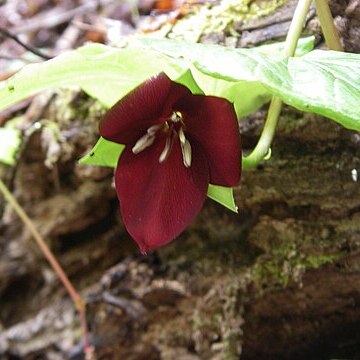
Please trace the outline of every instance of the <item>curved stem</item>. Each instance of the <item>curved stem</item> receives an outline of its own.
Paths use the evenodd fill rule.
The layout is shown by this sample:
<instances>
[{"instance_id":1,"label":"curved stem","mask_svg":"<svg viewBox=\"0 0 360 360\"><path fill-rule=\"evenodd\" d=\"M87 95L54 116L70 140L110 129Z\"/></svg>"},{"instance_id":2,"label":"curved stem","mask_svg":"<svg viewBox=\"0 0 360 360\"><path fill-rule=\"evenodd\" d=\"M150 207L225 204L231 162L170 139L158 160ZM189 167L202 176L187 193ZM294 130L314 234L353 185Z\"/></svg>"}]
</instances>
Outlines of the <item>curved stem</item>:
<instances>
[{"instance_id":1,"label":"curved stem","mask_svg":"<svg viewBox=\"0 0 360 360\"><path fill-rule=\"evenodd\" d=\"M86 320L86 304L85 302L73 286L71 282L59 263L42 237L35 227L33 223L0 178L0 191L12 207L33 236L37 244L67 290L80 316L81 327L85 353L87 358L91 359L93 349L88 340L88 330Z\"/></svg>"},{"instance_id":2,"label":"curved stem","mask_svg":"<svg viewBox=\"0 0 360 360\"><path fill-rule=\"evenodd\" d=\"M296 50L297 44L304 26L306 19L307 14L310 8L311 0L299 0L299 1L295 10L293 17L285 42L284 53L284 57L290 57L294 56Z\"/></svg>"},{"instance_id":3,"label":"curved stem","mask_svg":"<svg viewBox=\"0 0 360 360\"><path fill-rule=\"evenodd\" d=\"M264 158L268 154L278 121L278 118L280 114L282 102L280 98L274 96L271 101L269 108L268 115L263 129L260 137L256 146L252 152L247 156L242 158L242 169L252 168L256 167Z\"/></svg>"},{"instance_id":4,"label":"curved stem","mask_svg":"<svg viewBox=\"0 0 360 360\"><path fill-rule=\"evenodd\" d=\"M269 151L271 143L273 139L281 110L282 102L278 97L273 96L270 105L266 121L259 140L256 146L249 156L243 157L242 162L242 167L243 169L256 167L258 163L262 161ZM284 58L294 56L298 41L306 19L306 16L310 8L311 0L299 0L286 38L284 50Z\"/></svg>"}]
</instances>

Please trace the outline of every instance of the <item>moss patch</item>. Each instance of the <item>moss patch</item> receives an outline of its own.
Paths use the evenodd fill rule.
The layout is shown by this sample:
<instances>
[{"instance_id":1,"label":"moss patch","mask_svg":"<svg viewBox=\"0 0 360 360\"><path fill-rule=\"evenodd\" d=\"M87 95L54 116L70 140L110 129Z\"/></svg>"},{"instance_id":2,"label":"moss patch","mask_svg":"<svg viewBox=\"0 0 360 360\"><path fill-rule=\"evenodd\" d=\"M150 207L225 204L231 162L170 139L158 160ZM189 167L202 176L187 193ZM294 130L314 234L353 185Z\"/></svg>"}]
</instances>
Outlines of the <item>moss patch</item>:
<instances>
[{"instance_id":1,"label":"moss patch","mask_svg":"<svg viewBox=\"0 0 360 360\"><path fill-rule=\"evenodd\" d=\"M187 15L182 20L177 22L168 33L166 37L194 42L198 42L201 36L213 33L225 33L234 36L238 35L234 27L234 23L245 23L250 20L259 18L268 15L273 12L279 7L286 3L286 0L224 0L214 5L210 4L206 4L199 7L191 7ZM163 29L159 32L163 34Z\"/></svg>"}]
</instances>

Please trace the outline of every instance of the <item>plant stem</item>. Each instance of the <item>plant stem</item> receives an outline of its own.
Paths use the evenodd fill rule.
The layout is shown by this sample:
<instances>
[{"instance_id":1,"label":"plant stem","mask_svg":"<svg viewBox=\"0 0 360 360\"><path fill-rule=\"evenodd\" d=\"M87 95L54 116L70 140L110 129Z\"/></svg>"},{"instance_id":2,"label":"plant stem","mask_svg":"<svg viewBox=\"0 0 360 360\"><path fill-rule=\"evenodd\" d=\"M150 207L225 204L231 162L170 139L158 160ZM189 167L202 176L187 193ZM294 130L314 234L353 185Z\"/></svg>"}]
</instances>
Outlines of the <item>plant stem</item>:
<instances>
[{"instance_id":1,"label":"plant stem","mask_svg":"<svg viewBox=\"0 0 360 360\"><path fill-rule=\"evenodd\" d=\"M329 49L339 51L344 51L343 47L342 47L340 39L335 26L329 6L327 0L315 0L315 4L318 16L324 37L327 45Z\"/></svg>"},{"instance_id":2,"label":"plant stem","mask_svg":"<svg viewBox=\"0 0 360 360\"><path fill-rule=\"evenodd\" d=\"M291 24L285 41L284 54L284 58L295 56L296 47L305 23L307 14L310 8L311 0L299 0L299 1L295 10Z\"/></svg>"},{"instance_id":3,"label":"plant stem","mask_svg":"<svg viewBox=\"0 0 360 360\"><path fill-rule=\"evenodd\" d=\"M270 146L273 139L281 110L282 102L278 97L273 96L270 105L266 121L258 142L253 151L247 156L242 158L242 167L243 169L256 167L270 151ZM284 50L284 58L294 56L298 40L301 34L311 2L311 0L299 0L286 38Z\"/></svg>"},{"instance_id":4,"label":"plant stem","mask_svg":"<svg viewBox=\"0 0 360 360\"><path fill-rule=\"evenodd\" d=\"M0 178L0 191L12 207L33 236L38 245L46 258L58 276L69 294L80 316L82 335L84 344L84 348L87 359L91 359L93 353L93 349L88 340L88 330L86 320L86 306L85 302L73 286L71 282L59 263L42 237L35 227L33 223L8 189L2 180Z\"/></svg>"},{"instance_id":5,"label":"plant stem","mask_svg":"<svg viewBox=\"0 0 360 360\"><path fill-rule=\"evenodd\" d=\"M242 159L243 163L241 164L243 169L256 167L264 158L268 153L270 149L270 145L274 136L275 130L277 125L279 114L280 116L282 102L280 98L273 96L270 104L266 121L260 137L256 146L252 152L247 156Z\"/></svg>"}]
</instances>

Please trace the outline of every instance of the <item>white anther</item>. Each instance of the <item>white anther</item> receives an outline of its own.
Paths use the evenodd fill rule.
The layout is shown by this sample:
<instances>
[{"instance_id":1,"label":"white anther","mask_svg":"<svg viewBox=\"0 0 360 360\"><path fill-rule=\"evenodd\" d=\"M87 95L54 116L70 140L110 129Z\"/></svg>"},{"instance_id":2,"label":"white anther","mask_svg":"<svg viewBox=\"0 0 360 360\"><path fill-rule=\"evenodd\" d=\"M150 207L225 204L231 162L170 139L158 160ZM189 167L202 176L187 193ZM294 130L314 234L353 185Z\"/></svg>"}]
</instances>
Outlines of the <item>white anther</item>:
<instances>
[{"instance_id":1,"label":"white anther","mask_svg":"<svg viewBox=\"0 0 360 360\"><path fill-rule=\"evenodd\" d=\"M133 153L136 154L140 153L142 151L153 144L155 139L155 136L147 133L139 139L138 140L133 147L132 150Z\"/></svg>"},{"instance_id":2,"label":"white anther","mask_svg":"<svg viewBox=\"0 0 360 360\"><path fill-rule=\"evenodd\" d=\"M152 136L155 135L158 130L162 127L163 127L163 124L156 124L158 125L154 125L149 128L148 127L147 133Z\"/></svg>"},{"instance_id":3,"label":"white anther","mask_svg":"<svg viewBox=\"0 0 360 360\"><path fill-rule=\"evenodd\" d=\"M159 163L161 163L165 161L167 159L170 154L172 146L172 137L170 136L168 136L166 140L166 143L164 148L161 154L160 155L159 159Z\"/></svg>"},{"instance_id":4,"label":"white anther","mask_svg":"<svg viewBox=\"0 0 360 360\"><path fill-rule=\"evenodd\" d=\"M170 120L173 122L178 122L182 119L182 115L181 112L175 111L177 112L173 112L173 114L171 116Z\"/></svg>"},{"instance_id":5,"label":"white anther","mask_svg":"<svg viewBox=\"0 0 360 360\"><path fill-rule=\"evenodd\" d=\"M191 165L192 157L192 151L190 143L186 138L184 143L182 143L180 139L180 143L182 152L184 166L188 169Z\"/></svg>"},{"instance_id":6,"label":"white anther","mask_svg":"<svg viewBox=\"0 0 360 360\"><path fill-rule=\"evenodd\" d=\"M179 137L181 144L185 144L186 140L184 132L182 127L181 126L178 135L179 133Z\"/></svg>"}]
</instances>

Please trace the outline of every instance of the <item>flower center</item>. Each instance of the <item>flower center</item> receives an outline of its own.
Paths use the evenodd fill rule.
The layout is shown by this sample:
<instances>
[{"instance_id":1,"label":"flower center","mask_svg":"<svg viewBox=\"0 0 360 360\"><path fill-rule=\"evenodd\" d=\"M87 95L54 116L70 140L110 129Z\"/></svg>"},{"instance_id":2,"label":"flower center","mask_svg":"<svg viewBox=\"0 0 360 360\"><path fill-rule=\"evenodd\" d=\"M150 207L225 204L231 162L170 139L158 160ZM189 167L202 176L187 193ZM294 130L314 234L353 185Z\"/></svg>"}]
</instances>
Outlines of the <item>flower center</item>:
<instances>
[{"instance_id":1,"label":"flower center","mask_svg":"<svg viewBox=\"0 0 360 360\"><path fill-rule=\"evenodd\" d=\"M152 127L148 128L146 134L139 138L132 149L133 154L138 154L153 144L155 140L157 132L161 129L166 133L166 139L165 146L159 157L159 163L162 163L167 160L171 152L174 140L174 136L178 136L180 143L184 166L188 169L191 165L192 155L192 151L190 143L185 136L184 130L185 126L181 112L174 111L169 119L167 119L164 123L151 126Z\"/></svg>"}]
</instances>

